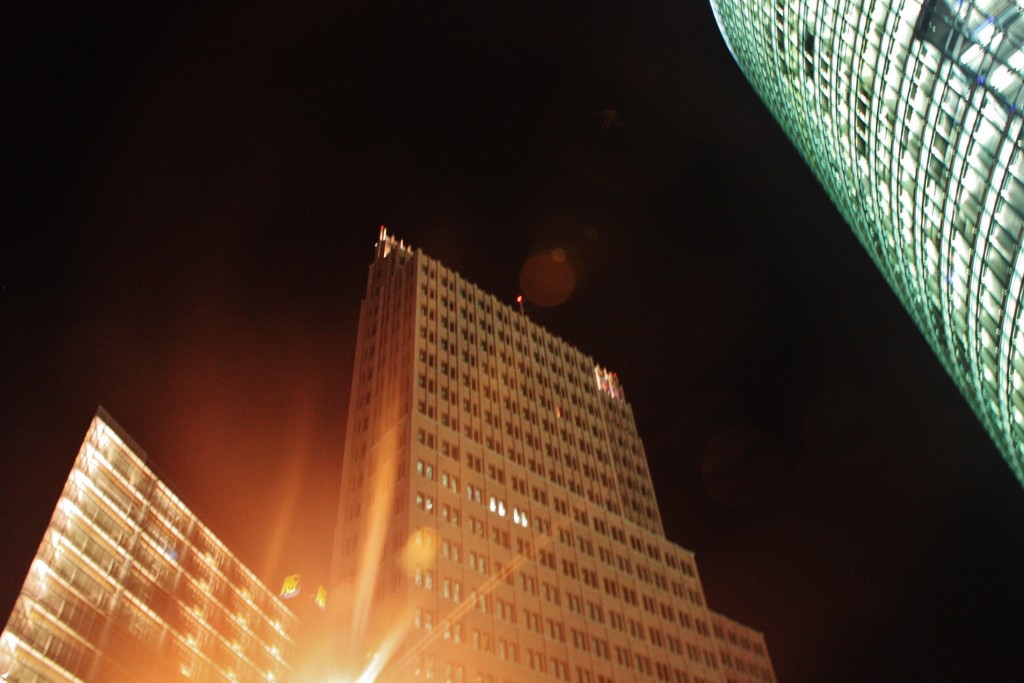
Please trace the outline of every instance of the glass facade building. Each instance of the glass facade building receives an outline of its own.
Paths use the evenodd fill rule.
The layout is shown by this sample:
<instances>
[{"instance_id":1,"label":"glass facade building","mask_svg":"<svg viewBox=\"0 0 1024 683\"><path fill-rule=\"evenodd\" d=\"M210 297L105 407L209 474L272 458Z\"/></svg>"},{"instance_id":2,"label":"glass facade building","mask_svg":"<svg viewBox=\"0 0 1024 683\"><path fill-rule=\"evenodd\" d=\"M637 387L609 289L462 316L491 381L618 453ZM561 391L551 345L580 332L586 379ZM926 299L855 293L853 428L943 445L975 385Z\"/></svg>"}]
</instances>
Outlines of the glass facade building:
<instances>
[{"instance_id":1,"label":"glass facade building","mask_svg":"<svg viewBox=\"0 0 1024 683\"><path fill-rule=\"evenodd\" d=\"M295 617L168 488L144 463L144 456L101 410L92 422L0 640L0 680L21 683L139 682L170 683L179 681L272 683L289 680Z\"/></svg>"},{"instance_id":2,"label":"glass facade building","mask_svg":"<svg viewBox=\"0 0 1024 683\"><path fill-rule=\"evenodd\" d=\"M1024 219L1024 152L1021 109L1024 103L1024 18L1017 0L711 0L716 19L740 68L791 139L913 318L1022 483L1024 477L1024 309L1021 302L1024 270L1021 242Z\"/></svg>"},{"instance_id":3,"label":"glass facade building","mask_svg":"<svg viewBox=\"0 0 1024 683\"><path fill-rule=\"evenodd\" d=\"M576 683L772 683L775 679L763 634L710 611L692 552L666 540L642 443L618 378L590 357L430 257L381 231L360 314L334 553L333 596L349 596L342 610L347 679L365 682L530 683L569 681Z\"/></svg>"}]
</instances>

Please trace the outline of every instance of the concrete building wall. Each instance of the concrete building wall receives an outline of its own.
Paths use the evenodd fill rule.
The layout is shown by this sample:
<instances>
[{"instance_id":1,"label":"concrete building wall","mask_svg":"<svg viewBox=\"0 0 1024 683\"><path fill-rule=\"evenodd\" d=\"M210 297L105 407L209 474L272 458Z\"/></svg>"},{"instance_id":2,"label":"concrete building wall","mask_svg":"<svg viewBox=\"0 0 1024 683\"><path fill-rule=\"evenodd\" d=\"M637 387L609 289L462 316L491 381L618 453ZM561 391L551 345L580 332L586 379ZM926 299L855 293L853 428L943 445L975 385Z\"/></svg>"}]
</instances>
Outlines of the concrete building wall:
<instances>
[{"instance_id":1,"label":"concrete building wall","mask_svg":"<svg viewBox=\"0 0 1024 683\"><path fill-rule=\"evenodd\" d=\"M379 660L385 681L432 680L497 683L555 680L604 683L650 680L695 683L725 680L693 554L665 540L643 447L617 378L589 357L429 257L382 233L361 318L339 513L336 576L360 602L349 611L350 669L353 674Z\"/></svg>"}]
</instances>

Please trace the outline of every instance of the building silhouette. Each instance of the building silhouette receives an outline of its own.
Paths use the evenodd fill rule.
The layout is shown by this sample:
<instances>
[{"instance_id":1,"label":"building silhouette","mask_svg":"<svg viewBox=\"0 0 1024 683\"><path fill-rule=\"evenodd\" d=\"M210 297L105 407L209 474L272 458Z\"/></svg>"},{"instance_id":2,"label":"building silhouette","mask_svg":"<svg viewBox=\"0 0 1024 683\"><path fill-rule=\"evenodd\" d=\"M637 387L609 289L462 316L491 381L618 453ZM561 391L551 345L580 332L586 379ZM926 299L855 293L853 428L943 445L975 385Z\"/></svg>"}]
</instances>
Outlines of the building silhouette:
<instances>
[{"instance_id":1,"label":"building silhouette","mask_svg":"<svg viewBox=\"0 0 1024 683\"><path fill-rule=\"evenodd\" d=\"M721 683L775 680L763 635L708 609L693 554L665 538L642 443L618 378L586 355L426 255L391 236L382 228L361 308L334 549L332 604L340 618L342 679L364 682L531 683L535 681Z\"/></svg>"},{"instance_id":2,"label":"building silhouette","mask_svg":"<svg viewBox=\"0 0 1024 683\"><path fill-rule=\"evenodd\" d=\"M1024 334L1021 301L1024 266L1020 251L1024 218L1024 152L1021 139L1024 72L1024 21L1020 4L1011 0L911 0L903 2L804 0L710 0L722 33L740 68L796 146L906 308L1019 479L1024 483Z\"/></svg>"},{"instance_id":3,"label":"building silhouette","mask_svg":"<svg viewBox=\"0 0 1024 683\"><path fill-rule=\"evenodd\" d=\"M0 640L0 680L20 683L139 682L154 683L227 681L274 683L290 679L295 617L224 545L145 464L145 455L102 409L94 417Z\"/></svg>"}]
</instances>

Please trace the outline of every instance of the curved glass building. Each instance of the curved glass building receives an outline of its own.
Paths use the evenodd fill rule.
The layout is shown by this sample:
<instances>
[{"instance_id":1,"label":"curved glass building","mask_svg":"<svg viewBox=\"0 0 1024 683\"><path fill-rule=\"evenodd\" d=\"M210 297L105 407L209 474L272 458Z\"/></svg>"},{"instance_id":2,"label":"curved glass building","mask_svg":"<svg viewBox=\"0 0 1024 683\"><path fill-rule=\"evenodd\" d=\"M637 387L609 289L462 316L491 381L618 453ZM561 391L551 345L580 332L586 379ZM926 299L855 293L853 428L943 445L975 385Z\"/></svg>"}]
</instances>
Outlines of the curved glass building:
<instances>
[{"instance_id":1,"label":"curved glass building","mask_svg":"<svg viewBox=\"0 0 1024 683\"><path fill-rule=\"evenodd\" d=\"M1020 480L1024 484L1024 346L1021 239L1024 226L1024 159L1021 110L1024 105L1024 22L1021 0L711 0L716 19L739 66L806 160L920 328Z\"/></svg>"}]
</instances>

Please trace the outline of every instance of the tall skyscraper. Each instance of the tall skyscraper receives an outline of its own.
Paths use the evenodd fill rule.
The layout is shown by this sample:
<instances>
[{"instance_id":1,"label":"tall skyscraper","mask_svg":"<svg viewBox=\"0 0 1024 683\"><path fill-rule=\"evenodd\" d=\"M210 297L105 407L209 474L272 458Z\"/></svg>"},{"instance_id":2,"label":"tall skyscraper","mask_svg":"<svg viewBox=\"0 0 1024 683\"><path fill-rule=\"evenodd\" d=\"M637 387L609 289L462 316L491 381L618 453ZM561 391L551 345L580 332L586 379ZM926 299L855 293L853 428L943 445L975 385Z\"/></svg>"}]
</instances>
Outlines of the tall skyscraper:
<instances>
[{"instance_id":1,"label":"tall skyscraper","mask_svg":"<svg viewBox=\"0 0 1024 683\"><path fill-rule=\"evenodd\" d=\"M382 228L361 309L335 540L333 604L344 620L345 680L396 682L435 680L450 683L528 683L551 680L596 683L647 681L689 683L774 681L763 635L708 610L693 555L665 538L642 445L618 378L591 358L426 255L389 236Z\"/></svg>"},{"instance_id":2,"label":"tall skyscraper","mask_svg":"<svg viewBox=\"0 0 1024 683\"><path fill-rule=\"evenodd\" d=\"M1024 59L1024 22L1020 3L1008 0L710 0L720 27L740 68L792 140L919 327L1019 479L1024 483L1024 343L1021 240L1024 223L1024 151L1021 138Z\"/></svg>"},{"instance_id":3,"label":"tall skyscraper","mask_svg":"<svg viewBox=\"0 0 1024 683\"><path fill-rule=\"evenodd\" d=\"M287 681L291 668L295 616L224 545L145 464L145 456L101 409L93 420L11 614L0 637L0 680L15 683L116 683L198 681L234 681L256 683Z\"/></svg>"}]
</instances>

